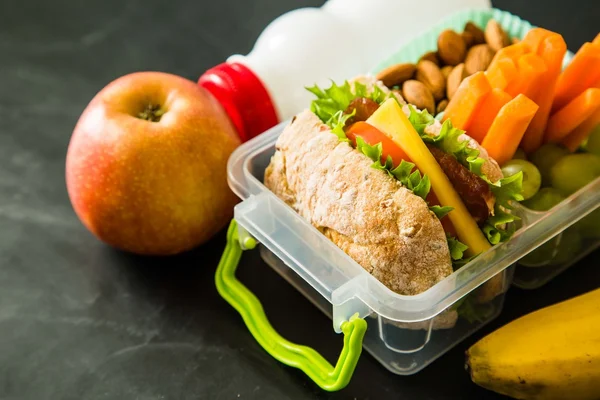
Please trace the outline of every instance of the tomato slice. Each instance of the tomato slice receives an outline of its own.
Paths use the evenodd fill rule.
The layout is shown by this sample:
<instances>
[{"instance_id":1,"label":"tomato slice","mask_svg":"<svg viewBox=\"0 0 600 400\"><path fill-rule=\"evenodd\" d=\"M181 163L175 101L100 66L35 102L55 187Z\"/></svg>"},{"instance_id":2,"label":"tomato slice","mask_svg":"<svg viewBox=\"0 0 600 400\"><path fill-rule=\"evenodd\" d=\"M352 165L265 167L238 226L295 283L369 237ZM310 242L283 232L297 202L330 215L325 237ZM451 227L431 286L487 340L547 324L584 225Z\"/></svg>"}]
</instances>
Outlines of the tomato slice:
<instances>
[{"instance_id":1,"label":"tomato slice","mask_svg":"<svg viewBox=\"0 0 600 400\"><path fill-rule=\"evenodd\" d=\"M392 140L378 129L363 121L360 121L352 124L346 132L346 136L356 145L356 137L360 136L367 144L372 145L382 144L382 163L386 162L388 156L391 156L394 167L398 166L402 160L409 162L411 161L407 154Z\"/></svg>"}]
</instances>

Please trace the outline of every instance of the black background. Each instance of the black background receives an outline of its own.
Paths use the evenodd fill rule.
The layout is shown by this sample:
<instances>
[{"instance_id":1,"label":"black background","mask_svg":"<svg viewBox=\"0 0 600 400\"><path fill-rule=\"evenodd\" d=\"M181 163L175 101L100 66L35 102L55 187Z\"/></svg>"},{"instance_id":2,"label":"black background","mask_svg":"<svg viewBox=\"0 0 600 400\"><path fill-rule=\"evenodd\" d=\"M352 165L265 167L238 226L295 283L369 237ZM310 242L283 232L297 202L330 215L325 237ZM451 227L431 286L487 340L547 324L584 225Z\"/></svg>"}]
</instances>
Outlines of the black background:
<instances>
[{"instance_id":1,"label":"black background","mask_svg":"<svg viewBox=\"0 0 600 400\"><path fill-rule=\"evenodd\" d=\"M246 330L239 315L217 295L212 278L224 244L223 232L201 248L180 256L161 259L125 255L100 243L85 230L74 215L65 190L64 163L68 141L77 118L94 94L111 80L135 70L160 70L195 79L206 69L225 60L229 54L248 52L262 29L281 13L305 5L322 5L320 1L297 2L277 0L241 1L140 1L2 0L0 4L0 399L343 399L397 399L500 398L472 384L463 368L463 354L470 344L495 328L527 312L599 286L597 251L539 290L529 292L511 289L502 316L413 377L393 376L364 352L350 386L335 395L319 391L301 372L285 367L266 354ZM246 252L238 276L261 298L272 324L289 340L313 346L333 362L341 346L341 337L333 333L331 322L263 263L257 252ZM598 1L504 1L493 3L537 25L561 32L573 51L597 34L600 18Z\"/></svg>"}]
</instances>

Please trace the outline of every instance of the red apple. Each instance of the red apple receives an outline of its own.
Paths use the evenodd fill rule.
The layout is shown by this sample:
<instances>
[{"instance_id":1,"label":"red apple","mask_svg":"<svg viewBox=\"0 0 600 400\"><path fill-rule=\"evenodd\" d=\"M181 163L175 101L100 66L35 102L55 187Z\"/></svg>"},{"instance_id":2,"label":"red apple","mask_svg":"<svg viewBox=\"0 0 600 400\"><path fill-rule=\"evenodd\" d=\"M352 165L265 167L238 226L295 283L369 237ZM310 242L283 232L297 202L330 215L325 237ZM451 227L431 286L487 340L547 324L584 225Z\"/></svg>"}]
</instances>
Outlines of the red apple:
<instances>
[{"instance_id":1,"label":"red apple","mask_svg":"<svg viewBox=\"0 0 600 400\"><path fill-rule=\"evenodd\" d=\"M103 242L129 252L152 255L168 255L188 250L203 243L224 227L233 214L233 207L238 200L227 185L226 166L229 155L241 143L234 127L219 103L206 91L195 83L182 77L160 72L139 72L126 75L110 83L97 94L85 109L75 127L69 145L66 160L66 181L68 193L75 212L84 225Z\"/></svg>"}]
</instances>

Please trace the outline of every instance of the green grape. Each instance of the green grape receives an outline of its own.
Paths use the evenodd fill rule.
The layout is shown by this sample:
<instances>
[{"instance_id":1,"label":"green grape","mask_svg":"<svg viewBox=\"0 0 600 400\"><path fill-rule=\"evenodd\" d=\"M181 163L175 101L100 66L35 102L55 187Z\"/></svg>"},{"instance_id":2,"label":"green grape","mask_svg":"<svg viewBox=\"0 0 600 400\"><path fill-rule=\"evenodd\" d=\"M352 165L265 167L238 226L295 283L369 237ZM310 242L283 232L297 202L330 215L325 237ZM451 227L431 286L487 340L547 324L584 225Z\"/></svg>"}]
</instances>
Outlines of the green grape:
<instances>
[{"instance_id":1,"label":"green grape","mask_svg":"<svg viewBox=\"0 0 600 400\"><path fill-rule=\"evenodd\" d=\"M600 208L598 208L589 214L573 225L574 228L577 229L583 238L589 238L596 239L600 238Z\"/></svg>"},{"instance_id":2,"label":"green grape","mask_svg":"<svg viewBox=\"0 0 600 400\"><path fill-rule=\"evenodd\" d=\"M522 171L523 175L522 194L525 200L531 198L539 191L541 184L541 176L537 167L532 163L528 161L520 159L513 159L503 165L502 170L504 177L510 176Z\"/></svg>"},{"instance_id":3,"label":"green grape","mask_svg":"<svg viewBox=\"0 0 600 400\"><path fill-rule=\"evenodd\" d=\"M562 201L566 198L561 192L554 188L549 187L541 189L531 198L521 203L526 207L532 210L539 211L546 211L550 209Z\"/></svg>"},{"instance_id":4,"label":"green grape","mask_svg":"<svg viewBox=\"0 0 600 400\"><path fill-rule=\"evenodd\" d=\"M549 143L542 146L530 156L530 161L534 163L538 168L542 177L542 186L549 186L551 182L551 178L550 171L553 165L560 159L570 153L566 148L558 145Z\"/></svg>"},{"instance_id":5,"label":"green grape","mask_svg":"<svg viewBox=\"0 0 600 400\"><path fill-rule=\"evenodd\" d=\"M598 125L590 134L588 137L586 146L586 150L589 152L600 156L600 125Z\"/></svg>"},{"instance_id":6,"label":"green grape","mask_svg":"<svg viewBox=\"0 0 600 400\"><path fill-rule=\"evenodd\" d=\"M512 159L518 159L527 160L527 158L526 154L522 148L518 148L515 153Z\"/></svg>"},{"instance_id":7,"label":"green grape","mask_svg":"<svg viewBox=\"0 0 600 400\"><path fill-rule=\"evenodd\" d=\"M600 176L600 156L589 153L579 153L567 155L561 158L550 170L552 186L560 191L567 196L575 192Z\"/></svg>"}]
</instances>

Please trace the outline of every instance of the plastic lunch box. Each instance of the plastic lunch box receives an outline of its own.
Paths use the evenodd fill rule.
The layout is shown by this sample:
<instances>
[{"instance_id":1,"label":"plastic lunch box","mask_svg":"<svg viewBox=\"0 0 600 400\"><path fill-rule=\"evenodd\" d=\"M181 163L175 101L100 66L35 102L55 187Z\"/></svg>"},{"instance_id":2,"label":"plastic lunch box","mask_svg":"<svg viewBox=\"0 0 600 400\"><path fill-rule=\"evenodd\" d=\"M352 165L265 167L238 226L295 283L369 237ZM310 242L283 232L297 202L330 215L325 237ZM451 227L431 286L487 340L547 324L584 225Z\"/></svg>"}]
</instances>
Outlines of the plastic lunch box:
<instances>
[{"instance_id":1,"label":"plastic lunch box","mask_svg":"<svg viewBox=\"0 0 600 400\"><path fill-rule=\"evenodd\" d=\"M387 288L271 192L262 184L263 174L274 152L277 138L289 121L285 121L238 147L228 160L228 178L230 187L243 200L235 207L233 220L228 231L226 247L215 276L215 283L219 292L241 315L251 333L266 351L284 364L298 368L324 390L339 390L348 383L363 348L395 375L410 375L418 372L468 336L496 317L502 310L505 293L513 282L515 270L519 273L520 286L533 287L548 280L575 261L578 257L552 265L552 260L539 262L535 267L520 260L538 246L553 246L550 252L556 259L562 250L560 243L572 228L568 228L600 206L600 177L547 212L535 212L516 204L515 209L522 220L512 240L495 246L423 293L412 296L399 295ZM243 250L257 248L265 261L316 306L332 319L334 331L344 334L344 345L336 365L332 365L314 350L285 340L270 325L258 300L234 275ZM491 18L498 20L511 36L522 37L532 26L509 13L494 9L461 11L415 39L376 67L373 72L389 64L403 60L414 61L424 52L434 49L437 35L445 28L461 29L469 19L482 26ZM480 319L471 320L460 317L454 326L449 328L441 326L445 310L453 309L475 293L478 287L492 279L500 283L500 294L486 303L476 305ZM600 239L588 239L579 253L581 257L599 245Z\"/></svg>"}]
</instances>

